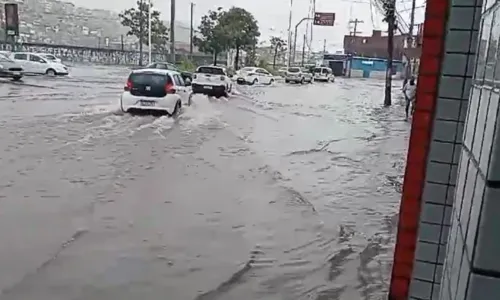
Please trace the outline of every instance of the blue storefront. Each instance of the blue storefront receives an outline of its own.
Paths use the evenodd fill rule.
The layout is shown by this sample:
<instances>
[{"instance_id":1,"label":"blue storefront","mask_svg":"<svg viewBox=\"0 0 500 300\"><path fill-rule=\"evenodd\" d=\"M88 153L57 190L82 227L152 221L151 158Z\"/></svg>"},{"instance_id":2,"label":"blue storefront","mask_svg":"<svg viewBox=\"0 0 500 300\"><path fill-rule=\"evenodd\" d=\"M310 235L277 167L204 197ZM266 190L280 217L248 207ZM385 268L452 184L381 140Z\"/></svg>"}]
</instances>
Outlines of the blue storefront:
<instances>
[{"instance_id":1,"label":"blue storefront","mask_svg":"<svg viewBox=\"0 0 500 300\"><path fill-rule=\"evenodd\" d=\"M349 60L347 74L350 77L361 77L365 78L376 77L385 77L386 72L387 68L387 60L378 58L356 57L351 57ZM403 66L402 61L398 60L393 61L392 75L400 74L403 70Z\"/></svg>"}]
</instances>

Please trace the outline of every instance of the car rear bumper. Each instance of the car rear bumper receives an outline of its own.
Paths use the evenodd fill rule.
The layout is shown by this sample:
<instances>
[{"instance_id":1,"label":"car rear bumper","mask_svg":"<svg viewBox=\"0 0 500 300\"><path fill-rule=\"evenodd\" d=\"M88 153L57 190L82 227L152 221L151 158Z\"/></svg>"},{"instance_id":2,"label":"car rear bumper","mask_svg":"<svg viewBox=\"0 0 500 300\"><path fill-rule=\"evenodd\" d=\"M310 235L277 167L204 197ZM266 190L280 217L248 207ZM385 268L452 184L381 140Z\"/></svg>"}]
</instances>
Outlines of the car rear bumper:
<instances>
[{"instance_id":1,"label":"car rear bumper","mask_svg":"<svg viewBox=\"0 0 500 300\"><path fill-rule=\"evenodd\" d=\"M161 98L153 97L149 97L133 96L128 92L124 92L120 99L120 106L122 111L125 112L141 111L148 112L164 112L168 114L172 114L173 113L178 102L181 101L179 95L172 94ZM141 103L141 100L154 101L154 103L152 106Z\"/></svg>"},{"instance_id":2,"label":"car rear bumper","mask_svg":"<svg viewBox=\"0 0 500 300\"><path fill-rule=\"evenodd\" d=\"M23 71L14 71L8 70L2 69L4 70L0 70L0 76L3 77L21 77L25 74L24 73Z\"/></svg>"},{"instance_id":3,"label":"car rear bumper","mask_svg":"<svg viewBox=\"0 0 500 300\"><path fill-rule=\"evenodd\" d=\"M300 82L303 78L301 77L285 77L285 81Z\"/></svg>"},{"instance_id":4,"label":"car rear bumper","mask_svg":"<svg viewBox=\"0 0 500 300\"><path fill-rule=\"evenodd\" d=\"M194 94L215 95L219 95L223 94L227 92L226 87L225 85L220 85L200 84L195 83L190 87L192 87L192 91Z\"/></svg>"}]
</instances>

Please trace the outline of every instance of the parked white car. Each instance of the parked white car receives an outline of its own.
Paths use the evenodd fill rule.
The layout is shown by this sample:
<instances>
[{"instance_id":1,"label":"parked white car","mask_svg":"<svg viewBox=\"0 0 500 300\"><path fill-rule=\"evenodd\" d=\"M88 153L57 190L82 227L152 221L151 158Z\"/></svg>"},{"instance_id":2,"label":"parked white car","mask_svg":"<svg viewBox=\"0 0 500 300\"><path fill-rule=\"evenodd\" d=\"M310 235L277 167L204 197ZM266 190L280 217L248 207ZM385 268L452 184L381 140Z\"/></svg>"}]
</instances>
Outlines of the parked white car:
<instances>
[{"instance_id":1,"label":"parked white car","mask_svg":"<svg viewBox=\"0 0 500 300\"><path fill-rule=\"evenodd\" d=\"M176 71L160 69L139 69L132 72L129 76L125 87L120 99L120 107L122 111L130 113L139 112L159 113L171 116L175 116L179 114L182 108L182 103L189 103L191 91L188 84L187 86L180 73Z\"/></svg>"},{"instance_id":2,"label":"parked white car","mask_svg":"<svg viewBox=\"0 0 500 300\"><path fill-rule=\"evenodd\" d=\"M313 81L313 74L304 68L295 67L291 67L287 69L287 72L285 76L285 83L289 83L291 82L303 84L304 83L312 83Z\"/></svg>"},{"instance_id":3,"label":"parked white car","mask_svg":"<svg viewBox=\"0 0 500 300\"><path fill-rule=\"evenodd\" d=\"M51 54L43 53L38 53L39 55L48 60L54 62L58 63L62 63L61 59L60 59L55 56Z\"/></svg>"},{"instance_id":4,"label":"parked white car","mask_svg":"<svg viewBox=\"0 0 500 300\"><path fill-rule=\"evenodd\" d=\"M335 81L335 77L331 68L325 67L316 67L314 70L314 81L333 82Z\"/></svg>"},{"instance_id":5,"label":"parked white car","mask_svg":"<svg viewBox=\"0 0 500 300\"><path fill-rule=\"evenodd\" d=\"M246 84L253 85L258 83L265 84L272 84L274 81L274 76L266 70L262 68L250 67L246 67L238 71L236 80L238 84Z\"/></svg>"},{"instance_id":6,"label":"parked white car","mask_svg":"<svg viewBox=\"0 0 500 300\"><path fill-rule=\"evenodd\" d=\"M43 57L39 54L35 53L23 52L14 52L16 53L11 53L10 58L23 67L24 73L33 74L45 74L53 76L60 75L68 75L69 71L67 67L63 64L51 61Z\"/></svg>"},{"instance_id":7,"label":"parked white car","mask_svg":"<svg viewBox=\"0 0 500 300\"><path fill-rule=\"evenodd\" d=\"M232 82L228 75L226 68L218 66L199 66L193 75L192 88L192 92L195 94L201 94L209 96L221 97L223 96L227 97L232 91Z\"/></svg>"}]
</instances>

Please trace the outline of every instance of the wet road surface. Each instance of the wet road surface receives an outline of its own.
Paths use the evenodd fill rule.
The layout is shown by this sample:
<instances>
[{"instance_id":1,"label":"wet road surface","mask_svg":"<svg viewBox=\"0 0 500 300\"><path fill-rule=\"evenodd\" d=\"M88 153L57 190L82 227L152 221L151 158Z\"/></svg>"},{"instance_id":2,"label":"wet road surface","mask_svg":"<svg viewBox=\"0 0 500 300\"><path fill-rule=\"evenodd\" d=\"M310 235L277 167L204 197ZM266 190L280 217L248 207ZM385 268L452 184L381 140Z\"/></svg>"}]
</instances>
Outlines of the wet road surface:
<instances>
[{"instance_id":1,"label":"wet road surface","mask_svg":"<svg viewBox=\"0 0 500 300\"><path fill-rule=\"evenodd\" d=\"M334 84L296 85L240 88L241 95L218 101L197 97L178 119L123 115L117 112L117 102L128 70L105 67L73 68L71 78L27 78L24 85L0 82L0 178L0 300L173 299L177 300L276 299L381 299L388 288L399 199L409 126L403 119L403 108L398 103L389 109L381 108L383 81L338 79Z\"/></svg>"}]
</instances>

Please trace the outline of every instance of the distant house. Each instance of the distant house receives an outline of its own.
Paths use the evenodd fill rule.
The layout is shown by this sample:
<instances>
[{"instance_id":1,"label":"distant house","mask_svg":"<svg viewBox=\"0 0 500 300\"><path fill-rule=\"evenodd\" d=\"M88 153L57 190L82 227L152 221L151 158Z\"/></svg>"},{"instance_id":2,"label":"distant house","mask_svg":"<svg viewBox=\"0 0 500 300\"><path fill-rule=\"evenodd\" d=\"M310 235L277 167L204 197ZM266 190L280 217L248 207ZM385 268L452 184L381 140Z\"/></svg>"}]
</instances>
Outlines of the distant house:
<instances>
[{"instance_id":1,"label":"distant house","mask_svg":"<svg viewBox=\"0 0 500 300\"><path fill-rule=\"evenodd\" d=\"M345 54L350 54L355 56L387 59L387 36L382 36L382 31L378 30L373 30L372 36L344 36L344 50ZM401 60L403 56L406 40L406 36L398 35L394 35L394 59Z\"/></svg>"}]
</instances>

